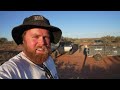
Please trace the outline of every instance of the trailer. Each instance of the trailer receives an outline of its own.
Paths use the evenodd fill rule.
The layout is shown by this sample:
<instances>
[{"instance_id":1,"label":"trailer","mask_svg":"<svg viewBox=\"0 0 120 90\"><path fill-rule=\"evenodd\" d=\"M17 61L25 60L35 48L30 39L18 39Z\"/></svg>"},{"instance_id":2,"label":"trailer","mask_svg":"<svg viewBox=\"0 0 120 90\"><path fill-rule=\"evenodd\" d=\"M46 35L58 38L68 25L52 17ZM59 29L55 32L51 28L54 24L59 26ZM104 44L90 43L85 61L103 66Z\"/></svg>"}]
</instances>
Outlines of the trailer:
<instances>
[{"instance_id":1,"label":"trailer","mask_svg":"<svg viewBox=\"0 0 120 90\"><path fill-rule=\"evenodd\" d=\"M91 45L89 46L88 57L92 57L96 59L94 60L100 60L104 57L102 56L119 56L120 54L120 47L118 46L112 46L98 45Z\"/></svg>"}]
</instances>

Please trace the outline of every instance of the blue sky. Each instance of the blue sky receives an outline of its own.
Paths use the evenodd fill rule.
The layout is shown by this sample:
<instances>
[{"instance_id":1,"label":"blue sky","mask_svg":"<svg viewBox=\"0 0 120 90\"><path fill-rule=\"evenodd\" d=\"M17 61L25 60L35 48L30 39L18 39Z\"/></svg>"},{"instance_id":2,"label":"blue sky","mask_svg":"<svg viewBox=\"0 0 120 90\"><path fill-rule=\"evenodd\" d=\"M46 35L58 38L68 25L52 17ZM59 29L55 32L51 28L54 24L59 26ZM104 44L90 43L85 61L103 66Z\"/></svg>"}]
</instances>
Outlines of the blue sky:
<instances>
[{"instance_id":1,"label":"blue sky","mask_svg":"<svg viewBox=\"0 0 120 90\"><path fill-rule=\"evenodd\" d=\"M120 36L120 11L0 11L0 37L5 37L9 40L13 40L11 36L11 32L12 28L21 24L23 24L22 23L24 19L25 18L32 15L42 15L49 19L51 25L58 27L62 30L63 34L62 33L63 37L80 38L98 38L100 37L109 35L114 36Z\"/></svg>"}]
</instances>

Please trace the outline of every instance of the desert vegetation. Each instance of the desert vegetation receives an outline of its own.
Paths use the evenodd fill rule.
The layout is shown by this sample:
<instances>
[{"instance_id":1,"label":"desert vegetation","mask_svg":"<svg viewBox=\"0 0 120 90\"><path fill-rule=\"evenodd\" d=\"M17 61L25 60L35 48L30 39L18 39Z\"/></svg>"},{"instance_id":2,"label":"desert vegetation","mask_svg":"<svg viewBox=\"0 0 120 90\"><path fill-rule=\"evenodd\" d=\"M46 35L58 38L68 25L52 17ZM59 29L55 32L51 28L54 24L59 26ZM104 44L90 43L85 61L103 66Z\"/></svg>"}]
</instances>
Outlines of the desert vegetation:
<instances>
[{"instance_id":1,"label":"desert vegetation","mask_svg":"<svg viewBox=\"0 0 120 90\"><path fill-rule=\"evenodd\" d=\"M120 77L120 69L119 71L120 65L120 56L112 57L113 56L107 57L103 57L103 60L99 61L95 61L94 58L90 57L89 56L85 62L84 59L84 54L83 56L82 51L80 52L78 51L72 55L69 55L65 54L61 56L56 58L55 61L59 76L62 79L119 79ZM15 55L19 53L22 49L21 47L16 45L14 41L9 41L5 38L0 38L0 64L2 64L6 61L8 60ZM75 43L80 45L81 44L93 44L95 40L102 40L104 45L113 45L120 46L120 37L108 36L104 36L106 37L96 38L86 38L82 39L74 38L75 39L71 38L64 37L63 40L66 41L71 41Z\"/></svg>"}]
</instances>

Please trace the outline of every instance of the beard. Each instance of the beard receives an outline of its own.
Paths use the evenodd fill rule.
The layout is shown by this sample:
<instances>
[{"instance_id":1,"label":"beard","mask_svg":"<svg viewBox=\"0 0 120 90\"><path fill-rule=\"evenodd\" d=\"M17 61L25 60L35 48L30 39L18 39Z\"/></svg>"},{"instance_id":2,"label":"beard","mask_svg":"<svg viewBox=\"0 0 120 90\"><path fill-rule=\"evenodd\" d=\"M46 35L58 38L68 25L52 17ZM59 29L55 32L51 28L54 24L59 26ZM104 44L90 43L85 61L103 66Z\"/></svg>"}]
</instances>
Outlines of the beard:
<instances>
[{"instance_id":1,"label":"beard","mask_svg":"<svg viewBox=\"0 0 120 90\"><path fill-rule=\"evenodd\" d=\"M25 47L24 49L24 53L25 53L27 58L31 61L36 64L41 64L47 60L51 52L51 49L49 47L45 46L43 46L39 47L41 46L37 47L35 50L31 50L30 48ZM42 53L36 53L37 48L42 48L44 52Z\"/></svg>"}]
</instances>

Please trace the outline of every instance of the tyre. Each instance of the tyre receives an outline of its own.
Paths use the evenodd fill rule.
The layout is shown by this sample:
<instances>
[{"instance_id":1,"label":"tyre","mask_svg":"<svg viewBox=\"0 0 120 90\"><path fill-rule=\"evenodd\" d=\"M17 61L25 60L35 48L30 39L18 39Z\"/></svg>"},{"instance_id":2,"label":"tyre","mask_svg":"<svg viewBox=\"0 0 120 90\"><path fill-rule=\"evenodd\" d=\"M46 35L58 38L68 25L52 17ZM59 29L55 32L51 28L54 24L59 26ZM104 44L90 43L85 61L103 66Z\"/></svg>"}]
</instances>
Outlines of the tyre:
<instances>
[{"instance_id":1,"label":"tyre","mask_svg":"<svg viewBox=\"0 0 120 90\"><path fill-rule=\"evenodd\" d=\"M72 47L72 48L69 52L70 55L75 53L78 49L78 45L77 44L73 44Z\"/></svg>"},{"instance_id":2,"label":"tyre","mask_svg":"<svg viewBox=\"0 0 120 90\"><path fill-rule=\"evenodd\" d=\"M68 53L69 55L73 54L73 49L71 49Z\"/></svg>"},{"instance_id":3,"label":"tyre","mask_svg":"<svg viewBox=\"0 0 120 90\"><path fill-rule=\"evenodd\" d=\"M102 59L102 55L101 54L97 54L92 57L97 61L103 60Z\"/></svg>"},{"instance_id":4,"label":"tyre","mask_svg":"<svg viewBox=\"0 0 120 90\"><path fill-rule=\"evenodd\" d=\"M58 51L56 51L58 50L54 51L54 55L53 58L56 59L58 55Z\"/></svg>"}]
</instances>

